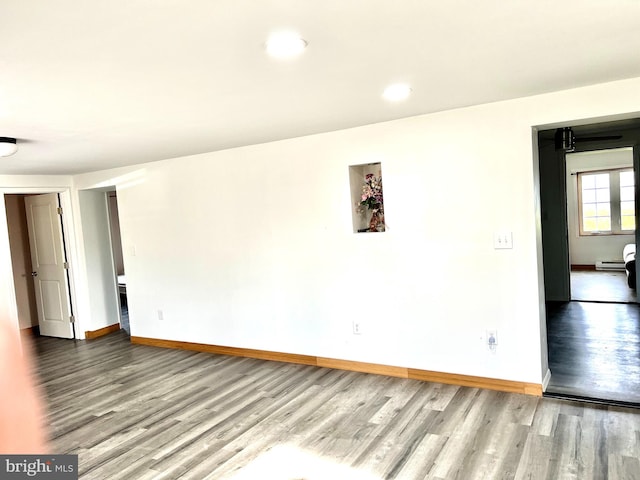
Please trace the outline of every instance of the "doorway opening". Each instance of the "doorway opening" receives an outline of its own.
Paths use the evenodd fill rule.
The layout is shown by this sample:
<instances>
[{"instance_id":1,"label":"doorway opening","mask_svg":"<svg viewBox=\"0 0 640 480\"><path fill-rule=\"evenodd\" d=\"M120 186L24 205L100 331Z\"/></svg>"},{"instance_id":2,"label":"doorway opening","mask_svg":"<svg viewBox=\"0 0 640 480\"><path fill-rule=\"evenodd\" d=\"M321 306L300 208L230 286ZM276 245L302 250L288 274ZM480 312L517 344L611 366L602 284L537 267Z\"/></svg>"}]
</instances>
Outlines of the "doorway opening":
<instances>
[{"instance_id":1,"label":"doorway opening","mask_svg":"<svg viewBox=\"0 0 640 480\"><path fill-rule=\"evenodd\" d=\"M2 191L5 204L8 241L2 255L9 262L14 290L15 307L10 310L11 318L20 329L32 333L68 338L94 338L120 328L120 313L118 287L114 264L107 192L114 188L78 191L78 212L72 211L70 191L63 188L53 192L42 188L24 189L16 188ZM82 230L83 253L87 289L82 291L81 305L75 292L74 282L80 262L77 249L73 217L74 213L79 214L78 221ZM29 242L28 224L44 225L46 219L55 219L54 225L60 233L50 234L35 234L39 247L33 248L33 241ZM55 198L56 204L35 206L40 216L33 222L26 218L27 205L31 199L39 200L49 197ZM63 268L64 283L44 277L40 267L47 267L52 264ZM73 314L75 306L82 311L91 313L76 321ZM43 265L35 266L32 257L34 253L44 258ZM53 331L42 328L52 325L61 328L68 328L68 332ZM69 254L69 261L61 254L56 254L56 242L62 251ZM38 312L43 306L47 308L46 323ZM48 293L46 301L39 301L37 295L42 292ZM60 294L60 302L50 301L56 291ZM62 212L58 211L58 204L62 204Z\"/></svg>"},{"instance_id":2,"label":"doorway opening","mask_svg":"<svg viewBox=\"0 0 640 480\"><path fill-rule=\"evenodd\" d=\"M86 338L96 338L121 329L121 312L116 271L113 255L114 250L111 233L113 229L109 219L110 211L107 193L114 188L106 188L78 190L78 199L80 218L79 222L81 227L84 247L83 251L88 288L86 294L86 300L91 317L85 325L89 326L84 333ZM116 212L115 208L110 210Z\"/></svg>"},{"instance_id":3,"label":"doorway opening","mask_svg":"<svg viewBox=\"0 0 640 480\"><path fill-rule=\"evenodd\" d=\"M5 207L19 326L21 330L42 335L64 338L75 338L73 303L71 293L71 283L62 218L63 211L60 205L60 195L56 193L33 195L5 195Z\"/></svg>"},{"instance_id":4,"label":"doorway opening","mask_svg":"<svg viewBox=\"0 0 640 480\"><path fill-rule=\"evenodd\" d=\"M558 129L540 130L538 136L542 225L542 238L548 355L551 378L544 395L567 397L609 403L640 406L640 311L637 302L637 291L628 285L625 271L616 271L622 263L624 246L631 245L634 249L638 242L635 231L618 231L604 236L611 223L621 224L619 208L611 213L612 188L616 189L615 196L620 197L620 171L632 171L633 222L638 225L638 197L635 193L638 184L640 132L640 118L571 127L578 142L570 149L558 145ZM588 178L592 171L619 177L609 184L608 190L597 191L597 178ZM619 285L615 289L626 295L624 300L611 296L606 283L606 274L624 281L622 290ZM578 276L585 271L591 272L593 282L582 291ZM629 276L637 282L638 272L634 270ZM601 164L608 151L610 163ZM583 173L584 186L578 178ZM604 205L608 194L609 206Z\"/></svg>"},{"instance_id":5,"label":"doorway opening","mask_svg":"<svg viewBox=\"0 0 640 480\"><path fill-rule=\"evenodd\" d=\"M572 301L581 301L613 303L634 303L638 300L635 285L635 182L633 164L633 147L618 148L566 153L566 164L568 241L570 268L570 292Z\"/></svg>"},{"instance_id":6,"label":"doorway opening","mask_svg":"<svg viewBox=\"0 0 640 480\"><path fill-rule=\"evenodd\" d=\"M131 334L129 320L126 285L127 287L123 256L118 207L116 190L106 192L107 198L109 227L111 246L114 268L117 278L118 293L120 310L120 324L122 329L129 335Z\"/></svg>"}]
</instances>

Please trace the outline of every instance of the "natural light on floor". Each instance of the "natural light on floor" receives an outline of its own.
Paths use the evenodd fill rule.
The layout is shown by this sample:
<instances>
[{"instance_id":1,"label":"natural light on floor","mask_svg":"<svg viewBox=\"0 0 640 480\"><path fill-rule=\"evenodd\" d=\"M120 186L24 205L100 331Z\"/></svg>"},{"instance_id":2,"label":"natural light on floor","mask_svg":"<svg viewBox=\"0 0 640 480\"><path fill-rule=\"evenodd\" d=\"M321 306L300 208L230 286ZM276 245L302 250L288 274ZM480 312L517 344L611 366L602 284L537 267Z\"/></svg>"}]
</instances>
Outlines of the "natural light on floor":
<instances>
[{"instance_id":1,"label":"natural light on floor","mask_svg":"<svg viewBox=\"0 0 640 480\"><path fill-rule=\"evenodd\" d=\"M323 458L315 454L303 451L296 447L285 445L279 445L262 454L230 478L230 480L324 480L330 479L335 480L381 480L381 478L355 468L340 464L330 459Z\"/></svg>"}]
</instances>

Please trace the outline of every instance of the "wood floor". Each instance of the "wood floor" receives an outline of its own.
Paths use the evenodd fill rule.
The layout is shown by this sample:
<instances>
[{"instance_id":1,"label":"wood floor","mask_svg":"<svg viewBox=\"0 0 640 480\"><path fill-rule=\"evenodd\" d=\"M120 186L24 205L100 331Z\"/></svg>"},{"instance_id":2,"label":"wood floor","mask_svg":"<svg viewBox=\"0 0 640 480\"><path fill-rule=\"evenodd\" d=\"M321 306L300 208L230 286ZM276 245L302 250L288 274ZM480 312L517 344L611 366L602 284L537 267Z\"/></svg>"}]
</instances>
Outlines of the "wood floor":
<instances>
[{"instance_id":1,"label":"wood floor","mask_svg":"<svg viewBox=\"0 0 640 480\"><path fill-rule=\"evenodd\" d=\"M572 270L570 274L571 299L575 301L617 302L628 303L634 303L637 301L636 290L629 288L626 273L618 271Z\"/></svg>"},{"instance_id":2,"label":"wood floor","mask_svg":"<svg viewBox=\"0 0 640 480\"><path fill-rule=\"evenodd\" d=\"M640 306L635 304L598 303L582 302L548 302L547 307L547 332L549 359L549 366L552 373L547 392L573 396L634 403L640 406Z\"/></svg>"},{"instance_id":3,"label":"wood floor","mask_svg":"<svg viewBox=\"0 0 640 480\"><path fill-rule=\"evenodd\" d=\"M223 479L240 480L521 479L640 479L640 410L595 405L306 366L129 344L125 334L118 332L89 342L43 338L36 339L39 374L48 399L52 449L57 453L78 454L81 479Z\"/></svg>"}]
</instances>

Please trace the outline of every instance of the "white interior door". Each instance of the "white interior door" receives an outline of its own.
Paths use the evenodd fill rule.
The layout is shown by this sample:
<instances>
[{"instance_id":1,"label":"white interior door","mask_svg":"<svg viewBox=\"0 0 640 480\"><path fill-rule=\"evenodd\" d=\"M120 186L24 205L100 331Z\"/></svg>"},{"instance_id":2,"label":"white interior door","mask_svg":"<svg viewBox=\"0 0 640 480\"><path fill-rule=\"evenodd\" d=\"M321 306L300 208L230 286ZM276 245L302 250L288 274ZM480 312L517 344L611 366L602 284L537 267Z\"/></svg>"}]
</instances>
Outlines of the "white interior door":
<instances>
[{"instance_id":1,"label":"white interior door","mask_svg":"<svg viewBox=\"0 0 640 480\"><path fill-rule=\"evenodd\" d=\"M73 338L73 331L70 314L69 292L67 278L61 223L61 218L58 212L58 194L46 194L26 197L25 202L33 272L32 273L35 284L35 291L40 331L41 335L68 338Z\"/></svg>"}]
</instances>

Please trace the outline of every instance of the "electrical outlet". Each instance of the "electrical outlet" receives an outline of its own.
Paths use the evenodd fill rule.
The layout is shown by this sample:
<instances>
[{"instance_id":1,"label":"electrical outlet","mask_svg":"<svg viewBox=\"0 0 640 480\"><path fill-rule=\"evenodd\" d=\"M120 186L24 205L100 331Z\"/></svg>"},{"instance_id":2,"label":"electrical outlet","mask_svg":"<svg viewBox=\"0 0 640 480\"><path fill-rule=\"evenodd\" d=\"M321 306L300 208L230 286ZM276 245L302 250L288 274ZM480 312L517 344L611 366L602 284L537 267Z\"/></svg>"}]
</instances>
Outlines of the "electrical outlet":
<instances>
[{"instance_id":1,"label":"electrical outlet","mask_svg":"<svg viewBox=\"0 0 640 480\"><path fill-rule=\"evenodd\" d=\"M163 310L159 309L157 311L157 317L159 321L163 321L164 319L164 317Z\"/></svg>"},{"instance_id":2,"label":"electrical outlet","mask_svg":"<svg viewBox=\"0 0 640 480\"><path fill-rule=\"evenodd\" d=\"M362 325L361 321L357 320L354 320L352 325L353 329L353 334L358 335L362 334Z\"/></svg>"},{"instance_id":3,"label":"electrical outlet","mask_svg":"<svg viewBox=\"0 0 640 480\"><path fill-rule=\"evenodd\" d=\"M490 351L495 352L496 348L498 344L498 339L497 330L493 329L495 330L487 330L486 335L486 342Z\"/></svg>"}]
</instances>

